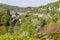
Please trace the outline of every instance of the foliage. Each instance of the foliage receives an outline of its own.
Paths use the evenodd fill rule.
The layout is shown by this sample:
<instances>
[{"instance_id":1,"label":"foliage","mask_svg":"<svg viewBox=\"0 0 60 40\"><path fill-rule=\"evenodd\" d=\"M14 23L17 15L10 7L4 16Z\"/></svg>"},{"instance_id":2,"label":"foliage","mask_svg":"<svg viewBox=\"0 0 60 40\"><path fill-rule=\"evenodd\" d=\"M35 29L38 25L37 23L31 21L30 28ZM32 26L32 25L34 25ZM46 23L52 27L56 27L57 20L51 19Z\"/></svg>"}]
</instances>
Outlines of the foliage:
<instances>
[{"instance_id":1,"label":"foliage","mask_svg":"<svg viewBox=\"0 0 60 40\"><path fill-rule=\"evenodd\" d=\"M6 28L5 26L0 26L0 35L3 35L7 33Z\"/></svg>"},{"instance_id":2,"label":"foliage","mask_svg":"<svg viewBox=\"0 0 60 40\"><path fill-rule=\"evenodd\" d=\"M40 38L40 39L36 38L37 32L39 28L41 28L44 27L45 25L47 25L47 27L57 23L57 21L60 21L60 11L58 11L58 9L60 5L60 1L57 2L54 2L55 3L48 4L44 6L41 6L41 7L27 7L27 8L14 7L14 6L6 5L6 4L0 4L0 34L2 35L0 36L0 40L51 40L51 37L53 40L60 40L60 34L58 33L55 34L54 32L53 34L49 34L46 36L42 38ZM11 17L10 10L11 10L15 12L13 14L16 12L16 13L19 12L19 13L25 13L26 15L20 15L20 17L19 18L17 18L17 15L16 18L13 18ZM40 14L40 16L42 16L42 17L38 17L38 15L36 16L33 15L33 14ZM17 21L15 22L13 21L13 19L17 19ZM48 9L49 7L52 7L51 10ZM21 23L20 22L19 19L21 19ZM14 26L12 26L15 23L15 25ZM6 36L5 34L7 34ZM20 35L19 37L18 35ZM1 8L1 7L3 7ZM41 14L43 14L41 15ZM10 34L8 35L8 34ZM52 5L52 6L51 6ZM12 9L13 9L13 10ZM16 10L17 9L17 10ZM18 9L19 9L19 10ZM13 15L14 16L14 15ZM12 21L13 21L13 22ZM13 23L14 22L14 23ZM58 38L57 38L58 37ZM56 38L56 39L55 39Z\"/></svg>"},{"instance_id":3,"label":"foliage","mask_svg":"<svg viewBox=\"0 0 60 40\"><path fill-rule=\"evenodd\" d=\"M37 38L31 38L24 36L20 36L8 35L1 35L0 38L0 40L41 40Z\"/></svg>"}]
</instances>

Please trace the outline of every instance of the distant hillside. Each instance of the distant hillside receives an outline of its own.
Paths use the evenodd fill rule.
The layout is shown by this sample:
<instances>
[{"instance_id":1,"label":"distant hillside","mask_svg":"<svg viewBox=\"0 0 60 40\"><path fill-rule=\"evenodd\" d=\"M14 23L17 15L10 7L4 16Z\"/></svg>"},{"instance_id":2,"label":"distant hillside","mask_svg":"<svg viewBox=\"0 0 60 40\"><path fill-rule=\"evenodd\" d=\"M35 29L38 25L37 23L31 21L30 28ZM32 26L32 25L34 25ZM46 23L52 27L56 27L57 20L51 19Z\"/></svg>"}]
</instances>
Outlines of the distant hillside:
<instances>
[{"instance_id":1,"label":"distant hillside","mask_svg":"<svg viewBox=\"0 0 60 40\"><path fill-rule=\"evenodd\" d=\"M6 8L11 9L18 9L21 8L17 6L13 6L6 4L4 4L0 3L0 8L3 8L8 9Z\"/></svg>"},{"instance_id":2,"label":"distant hillside","mask_svg":"<svg viewBox=\"0 0 60 40\"><path fill-rule=\"evenodd\" d=\"M0 3L0 8L3 8L8 9L6 8L10 9L14 9L14 10L18 9L20 11L25 12L29 11L33 13L42 13L44 14L48 12L49 7L52 7L57 9L60 5L60 1L55 2L51 3L50 3L46 5L37 7L30 7L22 8L24 7L13 6L5 4ZM43 11L44 11L45 12L43 12Z\"/></svg>"}]
</instances>

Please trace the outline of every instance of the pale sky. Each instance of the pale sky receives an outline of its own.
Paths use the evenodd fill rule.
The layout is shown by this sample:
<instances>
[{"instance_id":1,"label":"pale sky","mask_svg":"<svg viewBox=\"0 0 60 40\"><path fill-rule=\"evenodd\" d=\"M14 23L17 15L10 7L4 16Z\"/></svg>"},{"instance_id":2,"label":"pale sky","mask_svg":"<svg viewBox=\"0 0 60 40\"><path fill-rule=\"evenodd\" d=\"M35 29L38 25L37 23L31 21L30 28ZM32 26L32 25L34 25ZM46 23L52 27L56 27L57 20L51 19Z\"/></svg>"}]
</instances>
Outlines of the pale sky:
<instances>
[{"instance_id":1,"label":"pale sky","mask_svg":"<svg viewBox=\"0 0 60 40\"><path fill-rule=\"evenodd\" d=\"M56 2L58 0L0 0L0 3L8 4L11 5L23 7L26 7L33 6L31 7L38 6L44 5L51 2Z\"/></svg>"}]
</instances>

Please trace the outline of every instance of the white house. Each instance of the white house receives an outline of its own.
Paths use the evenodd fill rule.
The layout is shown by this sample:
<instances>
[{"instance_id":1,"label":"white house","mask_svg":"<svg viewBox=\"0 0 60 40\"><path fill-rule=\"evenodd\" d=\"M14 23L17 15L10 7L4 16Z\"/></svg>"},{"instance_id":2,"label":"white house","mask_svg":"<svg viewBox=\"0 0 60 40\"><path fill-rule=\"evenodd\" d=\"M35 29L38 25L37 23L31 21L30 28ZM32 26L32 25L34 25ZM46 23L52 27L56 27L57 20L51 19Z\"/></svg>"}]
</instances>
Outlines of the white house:
<instances>
[{"instance_id":1,"label":"white house","mask_svg":"<svg viewBox=\"0 0 60 40\"><path fill-rule=\"evenodd\" d=\"M27 15L23 12L18 12L20 16L21 15Z\"/></svg>"},{"instance_id":2,"label":"white house","mask_svg":"<svg viewBox=\"0 0 60 40\"><path fill-rule=\"evenodd\" d=\"M48 8L48 10L52 10L53 6L54 5L50 5Z\"/></svg>"},{"instance_id":3,"label":"white house","mask_svg":"<svg viewBox=\"0 0 60 40\"><path fill-rule=\"evenodd\" d=\"M10 14L12 18L16 17L15 13L17 12L14 11L10 11Z\"/></svg>"},{"instance_id":4,"label":"white house","mask_svg":"<svg viewBox=\"0 0 60 40\"><path fill-rule=\"evenodd\" d=\"M43 17L45 15L43 14L37 13L32 15L35 15L33 16Z\"/></svg>"},{"instance_id":5,"label":"white house","mask_svg":"<svg viewBox=\"0 0 60 40\"><path fill-rule=\"evenodd\" d=\"M22 23L20 18L19 21L21 23Z\"/></svg>"},{"instance_id":6,"label":"white house","mask_svg":"<svg viewBox=\"0 0 60 40\"><path fill-rule=\"evenodd\" d=\"M56 10L59 11L60 11L60 7Z\"/></svg>"}]
</instances>

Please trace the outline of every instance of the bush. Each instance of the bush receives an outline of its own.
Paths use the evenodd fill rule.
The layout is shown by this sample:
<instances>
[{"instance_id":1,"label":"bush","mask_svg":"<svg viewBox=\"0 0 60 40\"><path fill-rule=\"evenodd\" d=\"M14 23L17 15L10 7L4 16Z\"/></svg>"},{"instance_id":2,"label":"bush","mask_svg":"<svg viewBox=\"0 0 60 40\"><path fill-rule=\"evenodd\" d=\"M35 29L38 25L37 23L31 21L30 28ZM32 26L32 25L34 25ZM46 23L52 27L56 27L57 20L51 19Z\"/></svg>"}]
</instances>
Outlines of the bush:
<instances>
[{"instance_id":1,"label":"bush","mask_svg":"<svg viewBox=\"0 0 60 40\"><path fill-rule=\"evenodd\" d=\"M6 34L6 27L4 26L0 26L0 34L3 34L1 35Z\"/></svg>"},{"instance_id":2,"label":"bush","mask_svg":"<svg viewBox=\"0 0 60 40\"><path fill-rule=\"evenodd\" d=\"M20 36L8 35L1 35L0 38L0 40L41 40L37 38L29 38L25 36Z\"/></svg>"}]
</instances>

